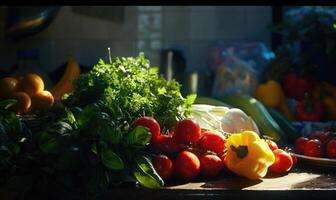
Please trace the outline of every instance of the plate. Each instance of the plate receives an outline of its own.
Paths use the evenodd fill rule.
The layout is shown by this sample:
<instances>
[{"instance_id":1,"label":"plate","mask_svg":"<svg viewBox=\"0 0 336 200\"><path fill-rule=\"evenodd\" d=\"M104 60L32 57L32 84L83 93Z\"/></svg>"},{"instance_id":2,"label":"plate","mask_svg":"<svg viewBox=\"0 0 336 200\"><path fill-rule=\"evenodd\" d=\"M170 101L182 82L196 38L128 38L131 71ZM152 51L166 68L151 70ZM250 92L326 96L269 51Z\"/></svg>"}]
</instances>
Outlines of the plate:
<instances>
[{"instance_id":1,"label":"plate","mask_svg":"<svg viewBox=\"0 0 336 200\"><path fill-rule=\"evenodd\" d=\"M294 155L300 160L313 165L324 166L332 167L336 167L336 159L322 158L307 156L299 154L291 153Z\"/></svg>"}]
</instances>

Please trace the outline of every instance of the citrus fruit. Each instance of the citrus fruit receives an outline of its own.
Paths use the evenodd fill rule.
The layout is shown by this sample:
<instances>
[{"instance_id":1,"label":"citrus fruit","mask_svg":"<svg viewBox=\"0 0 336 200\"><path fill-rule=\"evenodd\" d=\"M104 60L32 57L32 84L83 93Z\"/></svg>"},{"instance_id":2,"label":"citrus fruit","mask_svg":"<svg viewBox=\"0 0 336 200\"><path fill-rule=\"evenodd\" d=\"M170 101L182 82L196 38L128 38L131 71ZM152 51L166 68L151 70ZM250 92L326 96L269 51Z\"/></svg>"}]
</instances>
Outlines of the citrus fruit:
<instances>
[{"instance_id":1,"label":"citrus fruit","mask_svg":"<svg viewBox=\"0 0 336 200\"><path fill-rule=\"evenodd\" d=\"M39 110L46 110L51 108L54 102L54 98L50 91L46 91L48 90L44 90L37 93L31 97L32 106L32 110L34 111Z\"/></svg>"},{"instance_id":2,"label":"citrus fruit","mask_svg":"<svg viewBox=\"0 0 336 200\"><path fill-rule=\"evenodd\" d=\"M19 83L19 91L21 91L25 92L30 96L32 96L39 92L43 91L44 89L44 83L42 79L39 75L32 73L28 73L30 74L26 74Z\"/></svg>"},{"instance_id":3,"label":"citrus fruit","mask_svg":"<svg viewBox=\"0 0 336 200\"><path fill-rule=\"evenodd\" d=\"M13 98L17 100L18 101L16 105L14 107L16 113L19 114L25 114L29 111L31 104L31 99L29 95L27 93L23 92L17 92L13 94Z\"/></svg>"},{"instance_id":4,"label":"citrus fruit","mask_svg":"<svg viewBox=\"0 0 336 200\"><path fill-rule=\"evenodd\" d=\"M5 77L0 80L0 98L6 99L4 98L9 98L16 92L18 84L18 80L12 77Z\"/></svg>"}]
</instances>

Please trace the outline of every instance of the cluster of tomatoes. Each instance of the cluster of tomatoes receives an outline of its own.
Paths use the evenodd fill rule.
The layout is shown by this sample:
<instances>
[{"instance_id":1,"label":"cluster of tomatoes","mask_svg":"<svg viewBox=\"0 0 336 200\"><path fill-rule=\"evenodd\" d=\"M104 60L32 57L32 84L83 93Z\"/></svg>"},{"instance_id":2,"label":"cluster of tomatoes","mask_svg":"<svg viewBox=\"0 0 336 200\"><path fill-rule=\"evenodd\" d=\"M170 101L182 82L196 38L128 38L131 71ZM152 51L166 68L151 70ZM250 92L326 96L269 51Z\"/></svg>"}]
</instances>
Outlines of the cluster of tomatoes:
<instances>
[{"instance_id":1,"label":"cluster of tomatoes","mask_svg":"<svg viewBox=\"0 0 336 200\"><path fill-rule=\"evenodd\" d=\"M302 136L302 137L297 138L295 142L295 149L296 153L304 155L309 156L315 157L336 159L336 134L335 132L327 131L315 131L307 137Z\"/></svg>"},{"instance_id":2,"label":"cluster of tomatoes","mask_svg":"<svg viewBox=\"0 0 336 200\"><path fill-rule=\"evenodd\" d=\"M159 124L153 117L140 117L133 124L133 126L141 125L148 128L152 135L150 146L157 153L153 156L152 161L154 168L163 180L167 180L174 176L183 180L191 180L195 178L200 174L205 177L210 177L218 175L224 168L223 156L225 147L225 138L223 134L215 131L208 131L202 130L197 122L192 119L185 119L177 123L170 132L169 134L165 134L161 133Z\"/></svg>"},{"instance_id":3,"label":"cluster of tomatoes","mask_svg":"<svg viewBox=\"0 0 336 200\"><path fill-rule=\"evenodd\" d=\"M185 119L177 123L169 133L161 133L160 125L153 117L141 117L134 121L132 125L133 127L141 125L148 128L152 135L150 145L156 154L152 158L153 167L163 180L168 180L174 177L183 180L191 180L201 175L202 176L207 178L217 176L224 170L228 170L224 162L226 154L225 149L226 149L225 144L226 139L222 133L212 130L205 130L201 129L198 123L192 119ZM267 140L268 146L273 152L276 158L275 162L270 168L274 173L281 174L286 173L296 165L296 158L287 152L279 148L276 143L270 140Z\"/></svg>"}]
</instances>

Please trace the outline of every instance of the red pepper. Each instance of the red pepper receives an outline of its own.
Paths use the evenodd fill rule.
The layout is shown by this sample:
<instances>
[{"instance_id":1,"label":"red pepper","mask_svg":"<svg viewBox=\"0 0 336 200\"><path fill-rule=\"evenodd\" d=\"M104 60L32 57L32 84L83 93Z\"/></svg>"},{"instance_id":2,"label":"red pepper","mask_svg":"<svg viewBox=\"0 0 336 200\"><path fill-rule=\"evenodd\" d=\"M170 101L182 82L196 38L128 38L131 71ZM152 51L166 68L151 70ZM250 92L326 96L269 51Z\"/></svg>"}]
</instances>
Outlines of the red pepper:
<instances>
[{"instance_id":1,"label":"red pepper","mask_svg":"<svg viewBox=\"0 0 336 200\"><path fill-rule=\"evenodd\" d=\"M290 73L286 75L283 83L284 89L284 91L287 97L293 98L297 100L298 101L300 101L304 99L306 93L307 93L311 94L313 90L314 86L314 79L310 76L306 76L308 75L301 77L297 76L296 74L291 72L292 73Z\"/></svg>"},{"instance_id":2,"label":"red pepper","mask_svg":"<svg viewBox=\"0 0 336 200\"><path fill-rule=\"evenodd\" d=\"M313 98L312 100L311 96L306 95L306 98L297 104L296 109L296 116L298 120L305 121L320 121L322 118L324 114L324 109L323 104L319 101L313 101Z\"/></svg>"}]
</instances>

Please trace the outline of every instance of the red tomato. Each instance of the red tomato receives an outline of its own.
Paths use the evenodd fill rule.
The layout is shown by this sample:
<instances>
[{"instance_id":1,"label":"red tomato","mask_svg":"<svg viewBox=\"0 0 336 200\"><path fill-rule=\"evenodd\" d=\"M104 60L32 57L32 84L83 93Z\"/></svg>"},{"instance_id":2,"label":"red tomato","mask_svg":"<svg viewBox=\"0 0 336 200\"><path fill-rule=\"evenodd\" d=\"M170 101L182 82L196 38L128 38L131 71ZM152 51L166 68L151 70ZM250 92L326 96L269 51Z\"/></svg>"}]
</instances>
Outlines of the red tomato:
<instances>
[{"instance_id":1,"label":"red tomato","mask_svg":"<svg viewBox=\"0 0 336 200\"><path fill-rule=\"evenodd\" d=\"M175 132L173 136L175 140L179 143L183 143L184 144L189 143L193 143L197 142L200 138L201 134L201 129L199 125L195 120L191 119L186 119L177 123L175 127Z\"/></svg>"},{"instance_id":2,"label":"red tomato","mask_svg":"<svg viewBox=\"0 0 336 200\"><path fill-rule=\"evenodd\" d=\"M317 131L313 132L310 136L309 134L309 139L316 139L320 140L323 144L327 144L332 137L332 132L328 131L323 131L319 130L321 131Z\"/></svg>"},{"instance_id":3,"label":"red tomato","mask_svg":"<svg viewBox=\"0 0 336 200\"><path fill-rule=\"evenodd\" d=\"M278 146L274 141L270 140L266 140L267 143L270 149L273 151L279 148L278 147Z\"/></svg>"},{"instance_id":4,"label":"red tomato","mask_svg":"<svg viewBox=\"0 0 336 200\"><path fill-rule=\"evenodd\" d=\"M204 155L200 156L199 161L200 159L200 171L203 176L207 177L211 177L216 176L220 173L223 168L223 163L221 159L217 155L213 155L207 154L208 155Z\"/></svg>"},{"instance_id":5,"label":"red tomato","mask_svg":"<svg viewBox=\"0 0 336 200\"><path fill-rule=\"evenodd\" d=\"M213 151L214 152L219 156L220 156L223 154L225 147L225 137L221 133L214 131L207 131L203 132L203 135L200 141L200 147L205 150Z\"/></svg>"},{"instance_id":6,"label":"red tomato","mask_svg":"<svg viewBox=\"0 0 336 200\"><path fill-rule=\"evenodd\" d=\"M174 153L179 151L183 149L185 145L177 143L172 136L173 135L166 135L162 134L158 136L156 141L154 142L155 146L154 145L155 149L157 149L167 153Z\"/></svg>"},{"instance_id":7,"label":"red tomato","mask_svg":"<svg viewBox=\"0 0 336 200\"><path fill-rule=\"evenodd\" d=\"M153 157L152 162L154 168L161 178L165 180L168 180L171 176L173 172L173 163L171 159L168 156L161 154Z\"/></svg>"},{"instance_id":8,"label":"red tomato","mask_svg":"<svg viewBox=\"0 0 336 200\"><path fill-rule=\"evenodd\" d=\"M141 126L143 126L149 129L151 133L152 137L151 138L151 144L155 141L160 134L160 126L158 122L152 117L146 116L142 117L140 117L135 120L132 125L132 127Z\"/></svg>"},{"instance_id":9,"label":"red tomato","mask_svg":"<svg viewBox=\"0 0 336 200\"><path fill-rule=\"evenodd\" d=\"M285 151L281 149L277 149L273 151L273 152L275 156L275 161L271 167L270 167L272 171L278 174L282 174L286 173L291 169L293 165L293 161L291 155Z\"/></svg>"},{"instance_id":10,"label":"red tomato","mask_svg":"<svg viewBox=\"0 0 336 200\"><path fill-rule=\"evenodd\" d=\"M324 153L324 150L322 142L316 139L310 139L306 144L304 150L304 155L308 156L317 157L323 157Z\"/></svg>"},{"instance_id":11,"label":"red tomato","mask_svg":"<svg viewBox=\"0 0 336 200\"><path fill-rule=\"evenodd\" d=\"M174 163L175 171L176 175L180 178L184 180L190 180L194 178L199 174L200 170L200 162L196 155L194 153L187 151L183 151L179 153L175 159Z\"/></svg>"},{"instance_id":12,"label":"red tomato","mask_svg":"<svg viewBox=\"0 0 336 200\"><path fill-rule=\"evenodd\" d=\"M304 154L304 151L306 143L310 140L309 139L305 137L300 137L296 139L295 144L295 149L296 153L300 154Z\"/></svg>"},{"instance_id":13,"label":"red tomato","mask_svg":"<svg viewBox=\"0 0 336 200\"><path fill-rule=\"evenodd\" d=\"M326 151L328 158L336 159L336 139L334 139L330 140L327 144Z\"/></svg>"}]
</instances>

